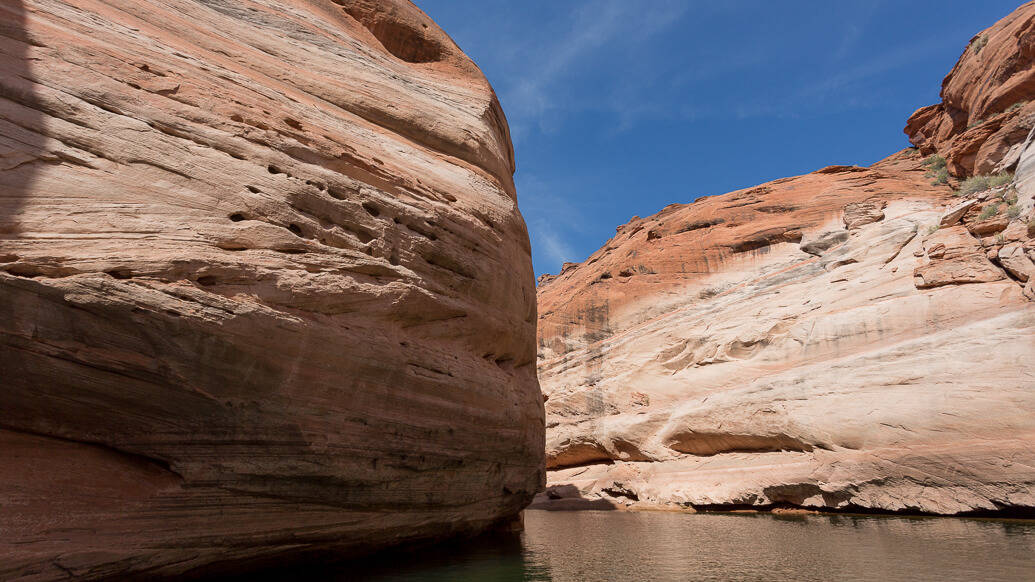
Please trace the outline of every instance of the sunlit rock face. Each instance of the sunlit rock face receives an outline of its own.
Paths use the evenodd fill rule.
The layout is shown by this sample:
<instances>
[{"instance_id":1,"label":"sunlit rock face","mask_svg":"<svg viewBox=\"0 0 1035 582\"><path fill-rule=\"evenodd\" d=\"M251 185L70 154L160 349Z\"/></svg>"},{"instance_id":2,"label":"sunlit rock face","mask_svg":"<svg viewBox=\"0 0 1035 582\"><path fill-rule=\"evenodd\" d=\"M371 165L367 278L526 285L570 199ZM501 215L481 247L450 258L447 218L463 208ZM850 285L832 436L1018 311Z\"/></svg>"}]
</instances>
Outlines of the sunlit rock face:
<instances>
[{"instance_id":1,"label":"sunlit rock face","mask_svg":"<svg viewBox=\"0 0 1035 582\"><path fill-rule=\"evenodd\" d=\"M962 177L1008 170L1017 164L1025 137L1035 124L1035 2L1028 2L994 25L973 37L954 68L943 81L941 93L942 103L920 109L909 118L905 131L913 144L926 154L939 153L945 157L951 174Z\"/></svg>"},{"instance_id":2,"label":"sunlit rock face","mask_svg":"<svg viewBox=\"0 0 1035 582\"><path fill-rule=\"evenodd\" d=\"M838 166L687 204L673 204L650 218L634 218L584 263L567 265L558 276L539 279L539 370L546 401L548 489L536 505L560 508L613 506L638 508L799 507L818 509L944 513L1029 511L1035 507L1035 254L1032 198L1035 192L1035 144L1027 131L1009 136L1001 153L1015 151L1016 183L956 197L948 186L932 184L922 151L905 150L867 168ZM1022 57L999 55L1000 37L1011 34L1016 48L1035 42L1030 26L1017 33L1034 8L1030 3L995 27L981 56L1015 62ZM994 100L964 87L969 99L988 108ZM965 55L945 86L951 90L970 57ZM1002 99L1035 99L1035 87L1027 90ZM945 150L965 174L974 169Z\"/></svg>"},{"instance_id":3,"label":"sunlit rock face","mask_svg":"<svg viewBox=\"0 0 1035 582\"><path fill-rule=\"evenodd\" d=\"M534 369L535 299L527 233L516 205L510 132L498 102L479 70L428 17L407 1L11 0L0 4L0 548L0 579L35 579L172 576L320 552L347 554L403 541L474 532L513 518L540 488L543 477L543 407Z\"/></svg>"}]
</instances>

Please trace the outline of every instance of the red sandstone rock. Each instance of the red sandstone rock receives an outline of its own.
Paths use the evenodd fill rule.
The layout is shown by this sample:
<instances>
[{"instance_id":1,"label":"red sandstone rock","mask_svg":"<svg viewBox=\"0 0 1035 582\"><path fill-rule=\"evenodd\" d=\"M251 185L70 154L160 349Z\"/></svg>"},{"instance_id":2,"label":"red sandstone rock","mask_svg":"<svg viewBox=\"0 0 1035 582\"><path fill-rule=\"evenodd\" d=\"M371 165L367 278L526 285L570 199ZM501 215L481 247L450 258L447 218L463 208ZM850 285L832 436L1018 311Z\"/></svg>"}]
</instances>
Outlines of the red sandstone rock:
<instances>
[{"instance_id":1,"label":"red sandstone rock","mask_svg":"<svg viewBox=\"0 0 1035 582\"><path fill-rule=\"evenodd\" d=\"M954 68L944 80L941 93L942 103L920 109L910 117L905 130L911 142L925 154L939 153L947 159L949 172L960 177L1011 170L1019 158L1018 146L1035 124L1035 103L1031 100L1035 92L1035 2L1028 2L990 28L975 35Z\"/></svg>"},{"instance_id":2,"label":"red sandstone rock","mask_svg":"<svg viewBox=\"0 0 1035 582\"><path fill-rule=\"evenodd\" d=\"M1010 223L1009 218L1002 216L998 216L983 220L976 220L968 224L968 228L973 235L980 237L985 237L999 233L1006 229Z\"/></svg>"},{"instance_id":3,"label":"red sandstone rock","mask_svg":"<svg viewBox=\"0 0 1035 582\"><path fill-rule=\"evenodd\" d=\"M1016 247L990 258L966 225L937 228L949 205L958 204L947 187L930 186L918 153L903 153L853 174L810 174L666 209L657 215L632 222L587 261L540 285L540 380L547 398L547 464L552 487L576 487L583 505L604 501L631 508L793 505L821 509L862 509L953 514L1035 506L1035 424L1029 412L1033 407L1031 346L1035 344L1035 310L1020 283L1009 279L1000 256L1019 266ZM842 231L843 217L864 203L883 208L883 218ZM1020 194L1025 205L1035 191ZM799 244L787 233L802 233ZM1027 213L1010 224L1023 225ZM648 241L651 230L663 236Z\"/></svg>"},{"instance_id":4,"label":"red sandstone rock","mask_svg":"<svg viewBox=\"0 0 1035 582\"><path fill-rule=\"evenodd\" d=\"M885 215L883 211L886 206L886 201L878 201L868 200L868 201L852 203L845 206L843 213L843 220L846 228L850 230L884 219Z\"/></svg>"},{"instance_id":5,"label":"red sandstone rock","mask_svg":"<svg viewBox=\"0 0 1035 582\"><path fill-rule=\"evenodd\" d=\"M988 260L978 241L962 226L939 229L924 241L924 247L927 253L928 261L916 267L914 274L917 288L928 288L947 285L996 281L1005 278L1005 274Z\"/></svg>"},{"instance_id":6,"label":"red sandstone rock","mask_svg":"<svg viewBox=\"0 0 1035 582\"><path fill-rule=\"evenodd\" d=\"M345 554L405 541L477 531L514 517L541 485L543 413L534 367L535 302L527 233L514 199L512 150L506 122L495 96L478 69L426 15L406 1L322 0L275 2L96 0L16 0L0 4L0 383L0 579L89 579L132 575L173 576L247 562L289 559L319 551Z\"/></svg>"},{"instance_id":7,"label":"red sandstone rock","mask_svg":"<svg viewBox=\"0 0 1035 582\"><path fill-rule=\"evenodd\" d=\"M969 199L971 200L965 200L950 207L946 211L942 216L939 223L940 227L948 227L953 226L959 222L963 216L977 204L977 200Z\"/></svg>"},{"instance_id":8,"label":"red sandstone rock","mask_svg":"<svg viewBox=\"0 0 1035 582\"><path fill-rule=\"evenodd\" d=\"M1035 274L1035 264L1025 253L1021 245L1017 243L1013 243L998 250L997 258L1005 270L1018 280L1024 282L1028 282Z\"/></svg>"}]
</instances>

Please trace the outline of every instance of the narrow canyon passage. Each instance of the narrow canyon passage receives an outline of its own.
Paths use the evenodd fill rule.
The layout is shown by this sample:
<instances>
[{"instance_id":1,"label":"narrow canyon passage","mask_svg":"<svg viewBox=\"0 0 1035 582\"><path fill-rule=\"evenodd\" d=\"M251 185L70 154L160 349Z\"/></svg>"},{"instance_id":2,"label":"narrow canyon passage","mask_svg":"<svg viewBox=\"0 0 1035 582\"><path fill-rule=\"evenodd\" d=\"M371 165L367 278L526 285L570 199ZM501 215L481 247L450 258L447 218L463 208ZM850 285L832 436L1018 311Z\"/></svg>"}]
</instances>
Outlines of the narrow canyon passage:
<instances>
[{"instance_id":1,"label":"narrow canyon passage","mask_svg":"<svg viewBox=\"0 0 1035 582\"><path fill-rule=\"evenodd\" d=\"M673 49L652 36L670 25L679 50L690 50L682 25L706 16L695 3L538 5L502 2L453 13L458 38L490 40L485 60L533 69L498 95L481 69L429 15L409 0L3 0L0 4L0 580L540 580L1025 579L1035 548L1035 202L1035 2L1028 2L969 40L934 103L903 119L910 146L869 165L821 165L804 175L764 174L702 195L684 180L673 198L619 225L598 250L535 280L535 248L518 202L562 216L569 192L518 170L515 140L554 135L548 116L578 117L548 90L566 76L594 90L600 76L629 83L608 48L635 62L639 43ZM548 149L573 189L596 193L610 160ZM625 121L666 109L648 105L616 121L607 139L665 163L663 142L625 143ZM532 29L574 44L531 46L503 33L522 10ZM621 171L638 176L637 188L671 193L621 151ZM694 172L715 171L681 133L679 152ZM601 135L608 113L596 104L581 109ZM605 62L604 73L576 70L581 53ZM518 113L513 139L503 106ZM658 73L674 87L690 78Z\"/></svg>"}]
</instances>

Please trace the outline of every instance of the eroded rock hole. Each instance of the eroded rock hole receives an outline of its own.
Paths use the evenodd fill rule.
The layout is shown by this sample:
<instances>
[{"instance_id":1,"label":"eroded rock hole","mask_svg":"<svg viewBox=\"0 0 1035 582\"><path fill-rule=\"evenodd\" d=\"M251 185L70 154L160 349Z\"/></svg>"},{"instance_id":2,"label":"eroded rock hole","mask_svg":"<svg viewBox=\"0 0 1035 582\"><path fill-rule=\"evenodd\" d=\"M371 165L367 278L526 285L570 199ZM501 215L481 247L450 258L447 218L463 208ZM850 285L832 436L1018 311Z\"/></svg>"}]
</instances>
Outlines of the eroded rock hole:
<instances>
[{"instance_id":1,"label":"eroded rock hole","mask_svg":"<svg viewBox=\"0 0 1035 582\"><path fill-rule=\"evenodd\" d=\"M426 63L440 61L443 55L443 46L436 40L425 36L427 28L424 24L420 30L407 23L391 20L392 16L373 11L364 11L360 7L346 5L340 0L334 0L336 4L343 5L343 10L366 28L382 45L390 53L401 60L411 63Z\"/></svg>"},{"instance_id":2,"label":"eroded rock hole","mask_svg":"<svg viewBox=\"0 0 1035 582\"><path fill-rule=\"evenodd\" d=\"M129 279L133 277L133 273L130 269L123 267L108 269L105 273L112 277L116 279L122 280Z\"/></svg>"},{"instance_id":3,"label":"eroded rock hole","mask_svg":"<svg viewBox=\"0 0 1035 582\"><path fill-rule=\"evenodd\" d=\"M380 214L380 210L373 204L369 202L363 202L361 205L365 211L369 214L374 217L378 217Z\"/></svg>"},{"instance_id":4,"label":"eroded rock hole","mask_svg":"<svg viewBox=\"0 0 1035 582\"><path fill-rule=\"evenodd\" d=\"M4 270L11 275L24 278L33 278L41 276L45 273L40 268L34 265L24 264L14 264Z\"/></svg>"},{"instance_id":5,"label":"eroded rock hole","mask_svg":"<svg viewBox=\"0 0 1035 582\"><path fill-rule=\"evenodd\" d=\"M229 219L234 222L238 222L246 220L246 218L243 214L239 213L234 213L230 215L229 214Z\"/></svg>"}]
</instances>

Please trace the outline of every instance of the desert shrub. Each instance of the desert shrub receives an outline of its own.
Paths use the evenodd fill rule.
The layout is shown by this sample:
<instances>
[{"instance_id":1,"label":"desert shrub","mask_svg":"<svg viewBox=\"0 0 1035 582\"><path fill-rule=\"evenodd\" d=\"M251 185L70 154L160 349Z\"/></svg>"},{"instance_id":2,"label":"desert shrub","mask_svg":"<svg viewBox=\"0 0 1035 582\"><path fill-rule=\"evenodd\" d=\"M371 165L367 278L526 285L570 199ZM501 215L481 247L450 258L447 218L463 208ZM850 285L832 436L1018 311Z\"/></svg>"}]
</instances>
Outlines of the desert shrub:
<instances>
[{"instance_id":1,"label":"desert shrub","mask_svg":"<svg viewBox=\"0 0 1035 582\"><path fill-rule=\"evenodd\" d=\"M1006 212L1007 216L1012 220L1018 218L1021 213L1021 209L1019 205L1015 203L1009 205Z\"/></svg>"},{"instance_id":2,"label":"desert shrub","mask_svg":"<svg viewBox=\"0 0 1035 582\"><path fill-rule=\"evenodd\" d=\"M960 184L959 191L961 195L967 195L983 191L989 189L989 176L979 176L981 175L968 178Z\"/></svg>"},{"instance_id":3,"label":"desert shrub","mask_svg":"<svg viewBox=\"0 0 1035 582\"><path fill-rule=\"evenodd\" d=\"M937 154L932 154L934 155L929 156L923 161L923 165L927 167L932 171L936 171L946 167L946 161L944 157Z\"/></svg>"},{"instance_id":4,"label":"desert shrub","mask_svg":"<svg viewBox=\"0 0 1035 582\"><path fill-rule=\"evenodd\" d=\"M1005 242L1005 235L1002 233L998 233L995 237L996 242L999 244L1004 244Z\"/></svg>"},{"instance_id":5,"label":"desert shrub","mask_svg":"<svg viewBox=\"0 0 1035 582\"><path fill-rule=\"evenodd\" d=\"M932 234L936 232L940 229L940 225L939 224L935 224L930 226L929 225L928 230L927 229L928 234Z\"/></svg>"},{"instance_id":6,"label":"desert shrub","mask_svg":"<svg viewBox=\"0 0 1035 582\"><path fill-rule=\"evenodd\" d=\"M971 46L974 51L975 55L980 54L981 50L987 45L989 39L987 34L983 34L972 41Z\"/></svg>"},{"instance_id":7,"label":"desert shrub","mask_svg":"<svg viewBox=\"0 0 1035 582\"><path fill-rule=\"evenodd\" d=\"M1013 104L1007 108L1004 112L1009 113L1020 109L1024 107L1029 101L1020 101Z\"/></svg>"},{"instance_id":8,"label":"desert shrub","mask_svg":"<svg viewBox=\"0 0 1035 582\"><path fill-rule=\"evenodd\" d=\"M976 193L1007 184L1013 181L1013 174L1009 173L1002 173L994 176L986 175L982 175L974 176L963 181L960 185L959 191L961 195L967 195Z\"/></svg>"},{"instance_id":9,"label":"desert shrub","mask_svg":"<svg viewBox=\"0 0 1035 582\"><path fill-rule=\"evenodd\" d=\"M994 203L996 204L991 204L985 207L979 215L977 220L985 220L993 217L999 214L1000 209L998 203Z\"/></svg>"},{"instance_id":10,"label":"desert shrub","mask_svg":"<svg viewBox=\"0 0 1035 582\"><path fill-rule=\"evenodd\" d=\"M1008 172L1004 172L990 177L989 187L992 188L1005 185L1013 182L1014 178L1013 174Z\"/></svg>"},{"instance_id":11,"label":"desert shrub","mask_svg":"<svg viewBox=\"0 0 1035 582\"><path fill-rule=\"evenodd\" d=\"M930 183L933 185L943 185L948 183L949 174L947 169L944 167L934 172L930 173L930 177L932 177L935 179Z\"/></svg>"}]
</instances>

